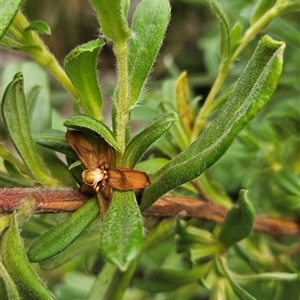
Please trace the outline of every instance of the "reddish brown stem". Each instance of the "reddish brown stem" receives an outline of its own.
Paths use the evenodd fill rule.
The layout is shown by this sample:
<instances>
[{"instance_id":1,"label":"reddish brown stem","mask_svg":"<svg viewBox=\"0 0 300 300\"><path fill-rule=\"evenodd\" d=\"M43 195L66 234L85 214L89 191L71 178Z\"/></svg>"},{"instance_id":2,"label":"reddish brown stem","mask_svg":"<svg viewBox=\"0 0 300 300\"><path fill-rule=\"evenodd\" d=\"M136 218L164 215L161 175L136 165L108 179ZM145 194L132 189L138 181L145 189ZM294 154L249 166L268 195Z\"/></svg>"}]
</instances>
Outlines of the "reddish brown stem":
<instances>
[{"instance_id":1,"label":"reddish brown stem","mask_svg":"<svg viewBox=\"0 0 300 300\"><path fill-rule=\"evenodd\" d=\"M35 189L31 188L16 188L14 189L0 189L0 213L11 213L17 208L22 199L29 197L35 198L37 202L36 213L70 212L75 211L86 202L90 198L74 189L49 189L39 188ZM154 203L148 210L143 213L144 216L165 217L188 217L201 218L219 223L223 223L228 210L223 207L210 202L200 200L187 197L180 197L164 196ZM274 236L293 235L300 236L300 225L292 221L266 217L262 215L256 215L254 227L255 231L266 233Z\"/></svg>"},{"instance_id":2,"label":"reddish brown stem","mask_svg":"<svg viewBox=\"0 0 300 300\"><path fill-rule=\"evenodd\" d=\"M21 201L23 199L27 197L33 197L37 202L36 213L68 212L72 212L77 210L81 206L90 198L76 190L72 189L56 189L34 188L14 188L12 189L0 189L0 213L10 213L14 211Z\"/></svg>"}]
</instances>

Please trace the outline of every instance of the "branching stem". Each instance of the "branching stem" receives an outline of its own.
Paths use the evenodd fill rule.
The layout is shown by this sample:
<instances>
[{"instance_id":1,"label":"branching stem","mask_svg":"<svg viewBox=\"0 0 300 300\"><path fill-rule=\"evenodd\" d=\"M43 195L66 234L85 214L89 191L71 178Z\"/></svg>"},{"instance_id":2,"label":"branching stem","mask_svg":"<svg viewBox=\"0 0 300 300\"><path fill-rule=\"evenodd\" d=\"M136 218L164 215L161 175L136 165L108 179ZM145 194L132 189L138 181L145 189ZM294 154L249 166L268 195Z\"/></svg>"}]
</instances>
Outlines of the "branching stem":
<instances>
[{"instance_id":1,"label":"branching stem","mask_svg":"<svg viewBox=\"0 0 300 300\"><path fill-rule=\"evenodd\" d=\"M75 189L58 189L36 188L14 188L12 189L0 189L0 213L12 213L19 205L22 200L27 197L35 198L37 202L36 213L53 213L70 212L75 211L83 205L89 198ZM174 217L191 217L204 219L219 223L223 223L225 217L227 213L228 209L214 203L188 197L180 196L176 197L170 196L163 196L154 205L143 213L144 216L152 216L157 218ZM263 215L256 215L254 229L259 232L263 232L275 236L280 236L289 235L300 236L300 226L296 222L267 217Z\"/></svg>"}]
</instances>

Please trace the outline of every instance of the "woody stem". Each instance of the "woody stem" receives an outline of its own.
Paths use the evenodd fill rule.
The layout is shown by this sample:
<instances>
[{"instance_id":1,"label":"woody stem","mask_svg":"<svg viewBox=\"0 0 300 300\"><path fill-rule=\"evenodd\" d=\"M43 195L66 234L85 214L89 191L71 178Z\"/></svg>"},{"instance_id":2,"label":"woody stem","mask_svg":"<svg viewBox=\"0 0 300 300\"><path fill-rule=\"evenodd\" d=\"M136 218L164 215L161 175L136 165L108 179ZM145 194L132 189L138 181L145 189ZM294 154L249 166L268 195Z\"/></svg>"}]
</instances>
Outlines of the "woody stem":
<instances>
[{"instance_id":1,"label":"woody stem","mask_svg":"<svg viewBox=\"0 0 300 300\"><path fill-rule=\"evenodd\" d=\"M88 199L88 197L76 190L71 189L21 188L16 188L12 189L0 189L0 213L12 213L20 204L25 197L31 197L36 199L37 204L36 209L36 213L53 213L70 212L75 211L81 207ZM217 205L210 201L209 202L188 197L175 197L170 196L160 198L154 205L143 213L144 217L149 216L160 218L169 217L178 217L178 216L198 218L209 220L218 223L223 223L228 210L227 208ZM273 218L269 218L263 215L256 215L254 227L255 232L263 232L275 236L281 236L288 235L300 236L300 225L295 222L291 221Z\"/></svg>"}]
</instances>

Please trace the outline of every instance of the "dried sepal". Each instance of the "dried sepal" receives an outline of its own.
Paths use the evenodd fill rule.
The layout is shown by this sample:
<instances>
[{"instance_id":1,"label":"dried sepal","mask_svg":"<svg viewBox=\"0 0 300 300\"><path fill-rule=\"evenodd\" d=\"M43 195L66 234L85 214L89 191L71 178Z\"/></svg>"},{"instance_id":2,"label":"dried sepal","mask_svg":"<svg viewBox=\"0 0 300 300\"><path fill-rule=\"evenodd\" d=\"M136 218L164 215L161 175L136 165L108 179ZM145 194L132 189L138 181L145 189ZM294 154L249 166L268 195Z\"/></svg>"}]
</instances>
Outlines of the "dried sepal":
<instances>
[{"instance_id":1,"label":"dried sepal","mask_svg":"<svg viewBox=\"0 0 300 300\"><path fill-rule=\"evenodd\" d=\"M111 201L112 197L113 189L124 191L135 190L144 188L150 184L149 176L146 173L126 168L111 168L112 152L110 145L101 137L99 137L98 144L98 149L96 150L92 143L88 140L82 132L78 131L67 131L66 138L70 146L77 155L83 164L86 166L87 170L83 171L82 176L83 181L80 191L86 193L96 192L99 201L100 211L100 217L103 219Z\"/></svg>"},{"instance_id":2,"label":"dried sepal","mask_svg":"<svg viewBox=\"0 0 300 300\"><path fill-rule=\"evenodd\" d=\"M109 169L108 172L108 184L112 187L119 190L125 191L130 190L134 190L144 188L149 185L150 185L150 181L148 176L146 173L130 169L122 168L118 168L116 169Z\"/></svg>"},{"instance_id":3,"label":"dried sepal","mask_svg":"<svg viewBox=\"0 0 300 300\"><path fill-rule=\"evenodd\" d=\"M82 163L84 164L86 168L92 170L98 167L98 156L96 151L94 147L91 143L85 136L82 132L73 130L71 131L68 130L66 134L66 139L68 143L73 150L77 155Z\"/></svg>"}]
</instances>

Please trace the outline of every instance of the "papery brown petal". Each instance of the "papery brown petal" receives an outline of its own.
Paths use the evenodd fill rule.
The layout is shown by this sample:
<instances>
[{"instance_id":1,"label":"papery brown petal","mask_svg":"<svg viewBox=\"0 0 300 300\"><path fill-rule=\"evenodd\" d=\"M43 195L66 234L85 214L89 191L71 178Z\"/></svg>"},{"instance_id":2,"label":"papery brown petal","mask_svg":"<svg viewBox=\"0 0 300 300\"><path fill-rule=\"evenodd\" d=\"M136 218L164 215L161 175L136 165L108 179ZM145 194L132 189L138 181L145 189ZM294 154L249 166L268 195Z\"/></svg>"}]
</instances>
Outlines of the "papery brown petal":
<instances>
[{"instance_id":1,"label":"papery brown petal","mask_svg":"<svg viewBox=\"0 0 300 300\"><path fill-rule=\"evenodd\" d=\"M101 191L97 193L98 201L99 201L100 213L100 218L103 220L105 216L111 201L112 197L112 188L108 186Z\"/></svg>"},{"instance_id":2,"label":"papery brown petal","mask_svg":"<svg viewBox=\"0 0 300 300\"><path fill-rule=\"evenodd\" d=\"M104 166L106 170L107 169L110 168L112 156L111 148L109 144L101 137L99 137L98 144L98 152L99 166Z\"/></svg>"},{"instance_id":3,"label":"papery brown petal","mask_svg":"<svg viewBox=\"0 0 300 300\"><path fill-rule=\"evenodd\" d=\"M74 130L70 131L69 129L66 134L66 139L68 143L73 150L77 155L80 160L89 170L93 170L99 166L98 154L97 153L95 148L92 144L85 136L82 132Z\"/></svg>"},{"instance_id":4,"label":"papery brown petal","mask_svg":"<svg viewBox=\"0 0 300 300\"><path fill-rule=\"evenodd\" d=\"M151 184L148 176L146 173L130 169L123 168L119 168L117 169L109 169L108 172L108 185L116 189L125 191L129 190L133 190L143 188Z\"/></svg>"}]
</instances>

